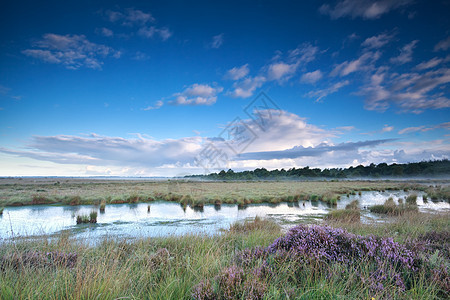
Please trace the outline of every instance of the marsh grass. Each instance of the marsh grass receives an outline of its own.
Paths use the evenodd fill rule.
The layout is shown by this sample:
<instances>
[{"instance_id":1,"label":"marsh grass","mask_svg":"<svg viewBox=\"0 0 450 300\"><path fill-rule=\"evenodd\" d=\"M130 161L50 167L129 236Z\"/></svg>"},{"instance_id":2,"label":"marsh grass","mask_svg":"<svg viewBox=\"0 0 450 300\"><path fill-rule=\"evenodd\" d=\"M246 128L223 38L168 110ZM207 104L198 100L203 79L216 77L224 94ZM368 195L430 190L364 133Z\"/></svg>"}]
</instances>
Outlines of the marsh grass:
<instances>
[{"instance_id":1,"label":"marsh grass","mask_svg":"<svg viewBox=\"0 0 450 300\"><path fill-rule=\"evenodd\" d=\"M201 201L205 204L213 204L217 201L229 204L236 204L239 198L246 204L250 203L265 203L295 202L300 200L325 201L332 205L339 200L338 195L354 195L359 191L400 190L406 187L415 190L426 190L430 197L448 199L450 195L449 189L440 187L430 188L419 184L413 183L378 181L330 181L325 183L321 181L240 181L236 182L198 181L181 180L176 183L176 190L170 189L173 185L172 181L141 181L137 182L123 181L86 181L73 179L57 184L50 179L39 183L35 183L22 180L16 184L0 184L0 190L3 194L0 198L0 205L6 206L15 205L52 204L57 203L71 205L77 205L98 204L99 199L105 199L107 204L114 204L148 202L159 200L173 201L186 205Z\"/></svg>"},{"instance_id":2,"label":"marsh grass","mask_svg":"<svg viewBox=\"0 0 450 300\"><path fill-rule=\"evenodd\" d=\"M106 205L106 201L104 200L102 200L100 204L99 209L100 213L104 213L105 211Z\"/></svg>"},{"instance_id":3,"label":"marsh grass","mask_svg":"<svg viewBox=\"0 0 450 300\"><path fill-rule=\"evenodd\" d=\"M417 194L412 194L407 196L404 203L403 199L398 199L398 203L397 205L392 197L388 198L383 205L379 205L369 206L369 210L374 213L392 215L401 215L410 212L418 212L417 201Z\"/></svg>"},{"instance_id":4,"label":"marsh grass","mask_svg":"<svg viewBox=\"0 0 450 300\"><path fill-rule=\"evenodd\" d=\"M360 221L360 214L361 216L359 205L359 201L357 200L353 200L353 201L346 205L345 209L339 209L331 211L325 216L325 219L329 221L338 222L342 222L346 223L350 222L352 223L356 222L359 223Z\"/></svg>"},{"instance_id":5,"label":"marsh grass","mask_svg":"<svg viewBox=\"0 0 450 300\"><path fill-rule=\"evenodd\" d=\"M96 211L92 211L88 214L90 215L77 215L76 218L76 223L78 224L93 223L97 223L97 213Z\"/></svg>"},{"instance_id":6,"label":"marsh grass","mask_svg":"<svg viewBox=\"0 0 450 300\"><path fill-rule=\"evenodd\" d=\"M107 238L93 245L86 241L75 238L67 234L51 239L7 240L0 247L0 298L7 299L190 299L194 296L199 299L209 291L223 300L227 294L233 299L364 299L444 299L448 297L442 285L449 277L442 272L430 273L428 267L434 266L437 271L442 264L450 263L443 253L441 239L449 240L445 233L450 231L450 216L413 213L396 217L391 223L378 225L355 223L343 223L338 226L362 236L394 237L395 242L419 247L421 241L432 241L430 249L417 249L425 259L424 266L413 272L405 290L400 290L390 278L382 280L385 290L372 290L373 282L362 283L361 278L369 278L374 271L373 266L364 261L356 262L351 269L345 263L310 259L305 260L278 251L266 257L263 250L273 244L276 239L283 236L279 226L270 221L259 218L242 223L233 224L230 229L219 235L209 236L196 234L131 240ZM260 257L256 259L241 260L247 257Z\"/></svg>"}]
</instances>

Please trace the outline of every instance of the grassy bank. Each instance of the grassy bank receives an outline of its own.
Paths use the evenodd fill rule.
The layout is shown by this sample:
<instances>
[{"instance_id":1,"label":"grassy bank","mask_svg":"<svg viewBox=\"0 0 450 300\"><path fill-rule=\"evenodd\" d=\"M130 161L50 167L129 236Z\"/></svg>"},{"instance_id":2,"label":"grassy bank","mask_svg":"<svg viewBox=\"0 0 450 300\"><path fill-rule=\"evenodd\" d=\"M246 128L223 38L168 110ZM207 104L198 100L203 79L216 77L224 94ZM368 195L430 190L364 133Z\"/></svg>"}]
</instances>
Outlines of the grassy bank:
<instances>
[{"instance_id":1,"label":"grassy bank","mask_svg":"<svg viewBox=\"0 0 450 300\"><path fill-rule=\"evenodd\" d=\"M334 182L312 181L303 182L297 181L275 181L261 182L257 181L241 182L210 182L176 181L172 180L162 181L85 181L72 179L61 181L51 180L34 182L19 180L7 183L0 181L0 206L12 206L50 204L62 204L69 205L92 204L102 205L124 203L150 202L156 200L174 201L187 206L200 207L206 204L214 204L219 205L223 203L243 205L251 203L268 203L295 202L302 200L322 201L332 205L336 204L341 195L350 195L361 191L406 190L416 190L427 191L432 199L450 199L450 188L430 188L426 184L384 181L344 181Z\"/></svg>"},{"instance_id":2,"label":"grassy bank","mask_svg":"<svg viewBox=\"0 0 450 300\"><path fill-rule=\"evenodd\" d=\"M394 218L390 223L377 225L362 224L357 221L327 220L329 226L301 226L284 235L278 226L270 221L258 219L252 222L233 225L228 231L216 236L191 235L187 236L131 240L109 239L90 247L87 241L76 241L66 234L54 240L6 241L0 248L0 299L101 299L208 299L337 299L341 298L362 299L420 299L445 298L449 296L449 272L450 219L449 215L436 215L411 212ZM360 249L362 255L348 249ZM343 252L336 256L331 255L332 251Z\"/></svg>"}]
</instances>

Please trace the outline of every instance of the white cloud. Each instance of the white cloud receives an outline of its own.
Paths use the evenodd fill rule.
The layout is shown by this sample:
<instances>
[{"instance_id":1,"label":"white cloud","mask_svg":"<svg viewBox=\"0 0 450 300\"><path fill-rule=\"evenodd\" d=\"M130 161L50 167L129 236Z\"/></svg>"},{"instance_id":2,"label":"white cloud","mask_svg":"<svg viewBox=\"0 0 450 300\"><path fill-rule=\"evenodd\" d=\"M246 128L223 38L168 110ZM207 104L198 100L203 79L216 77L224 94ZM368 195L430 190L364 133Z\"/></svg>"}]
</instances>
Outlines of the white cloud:
<instances>
[{"instance_id":1,"label":"white cloud","mask_svg":"<svg viewBox=\"0 0 450 300\"><path fill-rule=\"evenodd\" d=\"M354 19L355 18L360 17L364 19L379 19L382 15L391 11L411 4L414 0L340 0L334 7L334 8L327 4L322 5L318 10L323 14L329 15L332 19L336 19L349 16Z\"/></svg>"},{"instance_id":2,"label":"white cloud","mask_svg":"<svg viewBox=\"0 0 450 300\"><path fill-rule=\"evenodd\" d=\"M276 80L282 82L290 79L296 72L300 65L305 65L314 60L319 49L316 47L308 43L306 43L294 49L289 51L285 61L280 61L281 53L272 59L276 61L267 66L267 80Z\"/></svg>"},{"instance_id":3,"label":"white cloud","mask_svg":"<svg viewBox=\"0 0 450 300\"><path fill-rule=\"evenodd\" d=\"M214 49L216 49L220 48L224 41L224 34L222 33L215 36L213 36L212 40L209 46Z\"/></svg>"},{"instance_id":4,"label":"white cloud","mask_svg":"<svg viewBox=\"0 0 450 300\"><path fill-rule=\"evenodd\" d=\"M224 77L225 79L238 80L243 78L249 74L249 71L248 64L246 64L240 67L235 67L227 71L227 72Z\"/></svg>"},{"instance_id":5,"label":"white cloud","mask_svg":"<svg viewBox=\"0 0 450 300\"><path fill-rule=\"evenodd\" d=\"M305 43L292 50L291 49L288 53L288 60L291 62L296 62L302 64L306 64L315 60L317 54L319 50L319 48L308 43Z\"/></svg>"},{"instance_id":6,"label":"white cloud","mask_svg":"<svg viewBox=\"0 0 450 300\"><path fill-rule=\"evenodd\" d=\"M362 46L373 49L377 49L382 47L391 41L394 35L389 35L385 33L374 36L371 37L366 39L362 44Z\"/></svg>"},{"instance_id":7,"label":"white cloud","mask_svg":"<svg viewBox=\"0 0 450 300\"><path fill-rule=\"evenodd\" d=\"M229 93L232 97L239 98L247 98L251 96L252 96L256 89L261 87L267 80L264 76L258 76L254 77L250 77L234 83L233 86L234 90L233 91Z\"/></svg>"},{"instance_id":8,"label":"white cloud","mask_svg":"<svg viewBox=\"0 0 450 300\"><path fill-rule=\"evenodd\" d=\"M215 103L217 99L217 94L223 91L223 87L213 87L206 84L193 84L184 90L183 92L174 94L175 99L169 102L169 104L176 105L211 105Z\"/></svg>"},{"instance_id":9,"label":"white cloud","mask_svg":"<svg viewBox=\"0 0 450 300\"><path fill-rule=\"evenodd\" d=\"M439 43L435 45L434 50L434 51L438 51L443 50L445 51L449 49L450 47L450 36L445 39L440 41Z\"/></svg>"},{"instance_id":10,"label":"white cloud","mask_svg":"<svg viewBox=\"0 0 450 300\"><path fill-rule=\"evenodd\" d=\"M25 150L0 148L0 161L16 174L20 168L22 174L35 175L50 166L52 171L60 169L71 170L70 175L102 175L171 176L183 173L202 173L203 169L195 165L194 160L204 150L206 145L213 143L214 147L226 154L228 167L235 169L253 169L257 167L274 168L309 167L346 167L357 164L404 162L448 158L450 150L448 140L440 140L421 142L403 142L392 140L380 140L347 142L335 144L332 140L342 133L311 124L299 116L285 111L261 110L259 116L266 125L264 130L252 119L241 120L237 125L247 128L241 135L250 134L257 137L239 157L234 154L227 145L235 142L240 143L243 136L231 136L231 140L225 140L227 133L214 139L199 136L176 139L157 140L138 134L136 138L128 138L101 136L94 134L87 136L58 135L54 136L35 136L24 146ZM28 169L20 166L24 161L36 164ZM441 128L449 128L450 122L437 125ZM14 163L4 164L5 159ZM57 167L64 163L64 168ZM12 175L5 172L1 175Z\"/></svg>"},{"instance_id":11,"label":"white cloud","mask_svg":"<svg viewBox=\"0 0 450 300\"><path fill-rule=\"evenodd\" d=\"M160 100L156 102L154 106L149 106L143 109L145 111L151 110L155 110L161 108L163 106L164 102Z\"/></svg>"},{"instance_id":12,"label":"white cloud","mask_svg":"<svg viewBox=\"0 0 450 300\"><path fill-rule=\"evenodd\" d=\"M394 127L395 126L384 125L384 126L381 131L382 133L389 132L393 131Z\"/></svg>"},{"instance_id":13,"label":"white cloud","mask_svg":"<svg viewBox=\"0 0 450 300\"><path fill-rule=\"evenodd\" d=\"M270 65L268 68L268 79L271 80L279 80L284 79L289 77L295 73L298 66L298 63L291 64L287 64L283 62L278 62L280 63L275 63Z\"/></svg>"},{"instance_id":14,"label":"white cloud","mask_svg":"<svg viewBox=\"0 0 450 300\"><path fill-rule=\"evenodd\" d=\"M329 95L337 92L338 90L347 85L350 84L350 80L344 80L346 81L341 81L336 83L329 87L324 89L320 89L313 91L308 92L305 96L312 98L316 98L315 102L318 102Z\"/></svg>"},{"instance_id":15,"label":"white cloud","mask_svg":"<svg viewBox=\"0 0 450 300\"><path fill-rule=\"evenodd\" d=\"M366 96L366 100L365 109L372 110L384 111L392 104L397 105L402 111L407 112L420 113L428 109L438 109L450 107L450 100L439 91L436 91L437 88L446 85L450 82L450 68L441 68L436 70L430 71L423 73L414 73L394 74L390 76L387 73L383 72L372 75L370 82L359 90L359 94Z\"/></svg>"},{"instance_id":16,"label":"white cloud","mask_svg":"<svg viewBox=\"0 0 450 300\"><path fill-rule=\"evenodd\" d=\"M421 70L429 69L439 65L440 63L444 61L445 60L440 58L434 57L428 61L424 62L421 63L416 66L416 69Z\"/></svg>"},{"instance_id":17,"label":"white cloud","mask_svg":"<svg viewBox=\"0 0 450 300\"><path fill-rule=\"evenodd\" d=\"M335 66L335 67L330 74L332 76L346 76L354 72L363 70L367 70L372 67L372 64L377 60L378 60L381 54L377 51L378 52L367 52L361 55L358 59L351 61L345 61Z\"/></svg>"},{"instance_id":18,"label":"white cloud","mask_svg":"<svg viewBox=\"0 0 450 300\"><path fill-rule=\"evenodd\" d=\"M23 54L30 56L48 63L61 64L70 69L76 69L83 67L94 69L100 69L103 63L100 59L110 56L116 58L120 57L121 53L107 46L93 43L87 40L84 35L65 35L51 34L50 33L44 35L42 39L34 43L33 44L33 49L27 49L22 51Z\"/></svg>"},{"instance_id":19,"label":"white cloud","mask_svg":"<svg viewBox=\"0 0 450 300\"><path fill-rule=\"evenodd\" d=\"M445 129L450 130L450 122L445 122L447 123L442 123L437 125L431 126L425 126L425 125L414 127L408 127L403 129L398 132L398 134L406 134L416 132L426 132L431 130L440 129Z\"/></svg>"},{"instance_id":20,"label":"white cloud","mask_svg":"<svg viewBox=\"0 0 450 300\"><path fill-rule=\"evenodd\" d=\"M156 19L150 13L146 12L136 9L132 8L125 9L127 10L117 11L108 10L104 13L111 22L115 23L120 21L122 26L131 27L138 27L137 33L139 36L147 38L153 38L155 35L160 37L164 41L170 38L173 34L168 27L159 27L152 25L150 27L150 23L155 23Z\"/></svg>"},{"instance_id":21,"label":"white cloud","mask_svg":"<svg viewBox=\"0 0 450 300\"><path fill-rule=\"evenodd\" d=\"M320 70L316 70L316 71L306 73L302 75L300 81L303 83L315 84L318 81L323 78L323 74Z\"/></svg>"},{"instance_id":22,"label":"white cloud","mask_svg":"<svg viewBox=\"0 0 450 300\"><path fill-rule=\"evenodd\" d=\"M412 61L412 58L413 50L418 42L418 40L415 40L405 45L400 51L400 55L396 57L391 58L391 60L389 60L393 63L402 64Z\"/></svg>"}]
</instances>

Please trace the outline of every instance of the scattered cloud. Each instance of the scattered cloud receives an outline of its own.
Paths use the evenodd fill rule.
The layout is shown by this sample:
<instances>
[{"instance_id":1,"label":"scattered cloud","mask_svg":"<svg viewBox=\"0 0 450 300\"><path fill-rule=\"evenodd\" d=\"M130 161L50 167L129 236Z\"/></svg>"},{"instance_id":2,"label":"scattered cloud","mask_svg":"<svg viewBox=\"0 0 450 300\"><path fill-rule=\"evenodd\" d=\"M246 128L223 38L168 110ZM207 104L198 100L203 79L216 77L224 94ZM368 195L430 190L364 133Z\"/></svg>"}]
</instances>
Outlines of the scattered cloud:
<instances>
[{"instance_id":1,"label":"scattered cloud","mask_svg":"<svg viewBox=\"0 0 450 300\"><path fill-rule=\"evenodd\" d=\"M212 40L209 45L210 47L211 48L216 49L220 48L224 41L224 34L223 33L213 36Z\"/></svg>"},{"instance_id":2,"label":"scattered cloud","mask_svg":"<svg viewBox=\"0 0 450 300\"><path fill-rule=\"evenodd\" d=\"M137 33L139 35L146 38L151 38L157 35L164 41L171 37L173 33L167 28L158 28L154 26L147 27L145 26L139 29Z\"/></svg>"},{"instance_id":3,"label":"scattered cloud","mask_svg":"<svg viewBox=\"0 0 450 300\"><path fill-rule=\"evenodd\" d=\"M229 93L232 97L239 98L247 98L251 96L252 96L256 89L261 87L267 80L264 76L257 76L255 77L249 77L242 80L234 83L233 86L234 90L233 91Z\"/></svg>"},{"instance_id":4,"label":"scattered cloud","mask_svg":"<svg viewBox=\"0 0 450 300\"><path fill-rule=\"evenodd\" d=\"M235 67L227 71L227 72L224 77L225 79L236 80L242 79L248 75L250 70L249 71L248 64L246 64L240 67Z\"/></svg>"},{"instance_id":5,"label":"scattered cloud","mask_svg":"<svg viewBox=\"0 0 450 300\"><path fill-rule=\"evenodd\" d=\"M217 99L217 94L223 91L223 87L213 87L209 85L205 84L193 84L185 89L183 92L174 94L175 99L169 102L169 104L176 105L191 105L195 106L200 105L211 105L215 103Z\"/></svg>"},{"instance_id":6,"label":"scattered cloud","mask_svg":"<svg viewBox=\"0 0 450 300\"><path fill-rule=\"evenodd\" d=\"M403 129L398 132L398 134L406 134L416 132L425 132L437 129L445 129L450 130L450 122L445 122L447 123L442 123L437 125L431 126L426 126L408 127Z\"/></svg>"},{"instance_id":7,"label":"scattered cloud","mask_svg":"<svg viewBox=\"0 0 450 300\"><path fill-rule=\"evenodd\" d=\"M329 87L324 89L320 89L313 91L308 92L305 96L311 98L316 98L315 102L318 102L329 95L337 92L341 88L350 84L350 80L344 80L346 81L341 81L334 84Z\"/></svg>"},{"instance_id":8,"label":"scattered cloud","mask_svg":"<svg viewBox=\"0 0 450 300\"><path fill-rule=\"evenodd\" d=\"M137 9L131 8L127 9L118 11L108 10L104 13L108 20L113 23L119 23L121 26L138 28L136 33L140 36L146 38L152 38L156 36L160 37L164 42L174 34L169 28L165 27L158 27L154 25L149 25L156 22L156 20L151 13L145 12Z\"/></svg>"},{"instance_id":9,"label":"scattered cloud","mask_svg":"<svg viewBox=\"0 0 450 300\"><path fill-rule=\"evenodd\" d=\"M437 66L444 61L444 59L435 57L429 60L430 61L423 62L417 65L416 68L418 70L423 70L433 68Z\"/></svg>"},{"instance_id":10,"label":"scattered cloud","mask_svg":"<svg viewBox=\"0 0 450 300\"><path fill-rule=\"evenodd\" d=\"M382 47L391 41L394 36L393 34L390 35L386 33L383 33L376 36L372 36L372 37L366 39L362 44L362 46L371 49L377 49Z\"/></svg>"},{"instance_id":11,"label":"scattered cloud","mask_svg":"<svg viewBox=\"0 0 450 300\"><path fill-rule=\"evenodd\" d=\"M18 101L22 99L22 96L19 95L15 95L11 93L11 89L2 85L0 85L0 96L4 96Z\"/></svg>"},{"instance_id":12,"label":"scattered cloud","mask_svg":"<svg viewBox=\"0 0 450 300\"><path fill-rule=\"evenodd\" d=\"M384 126L381 130L382 133L389 132L393 131L394 127L395 126L384 125Z\"/></svg>"},{"instance_id":13,"label":"scattered cloud","mask_svg":"<svg viewBox=\"0 0 450 300\"><path fill-rule=\"evenodd\" d=\"M56 64L60 64L64 66L68 69L72 69L74 70L83 67L100 70L103 63L102 59L109 57L119 58L121 56L121 52L104 45L96 44L91 42L83 35L61 35L49 33L44 35L41 40L36 41L32 44L33 48L24 50L21 52L26 55L48 63Z\"/></svg>"},{"instance_id":14,"label":"scattered cloud","mask_svg":"<svg viewBox=\"0 0 450 300\"><path fill-rule=\"evenodd\" d=\"M110 29L104 27L102 28L98 28L94 31L98 34L106 37L112 37L114 34L114 32Z\"/></svg>"},{"instance_id":15,"label":"scattered cloud","mask_svg":"<svg viewBox=\"0 0 450 300\"><path fill-rule=\"evenodd\" d=\"M305 73L302 75L300 81L303 83L314 84L319 81L323 77L323 73L319 70L316 70L316 71Z\"/></svg>"},{"instance_id":16,"label":"scattered cloud","mask_svg":"<svg viewBox=\"0 0 450 300\"><path fill-rule=\"evenodd\" d=\"M105 13L110 22L120 22L124 26L139 26L144 25L150 22L155 22L155 18L149 13L146 13L140 10L129 8L124 11L117 11L107 10Z\"/></svg>"},{"instance_id":17,"label":"scattered cloud","mask_svg":"<svg viewBox=\"0 0 450 300\"><path fill-rule=\"evenodd\" d=\"M389 76L387 72L382 72L372 75L369 83L360 89L359 94L366 96L365 109L372 110L385 111L391 104L395 104L404 112L420 113L428 109L440 109L450 107L450 100L440 91L436 91L437 88L446 85L450 82L450 68L440 68L440 69L429 71L421 74L415 73L393 74Z\"/></svg>"},{"instance_id":18,"label":"scattered cloud","mask_svg":"<svg viewBox=\"0 0 450 300\"><path fill-rule=\"evenodd\" d=\"M372 67L372 64L377 60L378 60L381 54L381 53L377 51L375 52L366 52L362 54L359 58L352 61L345 61L335 66L329 76L342 76L340 77L346 76L354 72L363 70L367 70Z\"/></svg>"},{"instance_id":19,"label":"scattered cloud","mask_svg":"<svg viewBox=\"0 0 450 300\"><path fill-rule=\"evenodd\" d=\"M299 67L304 66L315 59L318 52L319 48L308 43L306 43L286 52L285 55L278 51L277 55L272 58L272 62L262 67L258 75L254 76L247 76L249 72L247 65L245 65L239 68L234 68L228 71L225 77L229 79L234 78L238 78L236 82L233 85L233 90L227 93L231 96L237 98L246 98L252 96L256 89L261 87L264 84L271 81L277 81L278 83L282 83L292 78L296 73Z\"/></svg>"},{"instance_id":20,"label":"scattered cloud","mask_svg":"<svg viewBox=\"0 0 450 300\"><path fill-rule=\"evenodd\" d=\"M144 61L149 59L149 56L147 54L140 51L137 51L133 57L131 58L138 61Z\"/></svg>"},{"instance_id":21,"label":"scattered cloud","mask_svg":"<svg viewBox=\"0 0 450 300\"><path fill-rule=\"evenodd\" d=\"M412 58L413 50L418 42L418 40L415 40L405 45L400 51L400 55L396 57L391 58L391 60L389 60L393 63L402 64L412 61Z\"/></svg>"},{"instance_id":22,"label":"scattered cloud","mask_svg":"<svg viewBox=\"0 0 450 300\"><path fill-rule=\"evenodd\" d=\"M268 79L271 80L277 80L286 79L293 75L296 71L298 66L298 63L289 64L282 62L278 62L280 63L275 63L270 65L268 71Z\"/></svg>"},{"instance_id":23,"label":"scattered cloud","mask_svg":"<svg viewBox=\"0 0 450 300\"><path fill-rule=\"evenodd\" d=\"M163 106L164 102L160 100L156 102L154 106L149 106L143 109L145 111L151 110L155 110L161 108Z\"/></svg>"},{"instance_id":24,"label":"scattered cloud","mask_svg":"<svg viewBox=\"0 0 450 300\"><path fill-rule=\"evenodd\" d=\"M333 19L336 19L344 17L350 17L353 19L360 17L364 19L371 19L371 20L380 18L383 15L393 10L410 5L414 0L341 0L333 7L328 4L324 4L319 8L319 12L323 14L328 15Z\"/></svg>"},{"instance_id":25,"label":"scattered cloud","mask_svg":"<svg viewBox=\"0 0 450 300\"><path fill-rule=\"evenodd\" d=\"M438 51L442 50L445 51L449 49L450 49L450 36L445 39L440 41L439 43L435 45L434 50L434 51Z\"/></svg>"},{"instance_id":26,"label":"scattered cloud","mask_svg":"<svg viewBox=\"0 0 450 300\"><path fill-rule=\"evenodd\" d=\"M306 43L292 50L288 51L287 56L284 60L281 60L281 53L280 53L272 59L275 61L267 66L267 80L276 80L280 82L288 80L295 74L300 65L305 65L314 60L319 50L318 47L313 46L308 43Z\"/></svg>"}]
</instances>

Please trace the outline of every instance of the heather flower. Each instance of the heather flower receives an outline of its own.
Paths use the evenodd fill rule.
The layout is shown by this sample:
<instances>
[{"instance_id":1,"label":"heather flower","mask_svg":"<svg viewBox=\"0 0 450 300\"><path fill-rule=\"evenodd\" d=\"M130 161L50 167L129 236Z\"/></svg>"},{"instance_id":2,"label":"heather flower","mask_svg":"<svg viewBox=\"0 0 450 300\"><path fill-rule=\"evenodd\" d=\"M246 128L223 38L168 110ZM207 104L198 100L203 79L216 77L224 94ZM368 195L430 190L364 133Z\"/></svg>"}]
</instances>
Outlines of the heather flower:
<instances>
[{"instance_id":1,"label":"heather flower","mask_svg":"<svg viewBox=\"0 0 450 300\"><path fill-rule=\"evenodd\" d=\"M209 280L206 280L202 281L193 288L192 297L197 300L215 300L216 298L213 288L210 281Z\"/></svg>"},{"instance_id":2,"label":"heather flower","mask_svg":"<svg viewBox=\"0 0 450 300\"><path fill-rule=\"evenodd\" d=\"M243 292L243 284L245 280L245 274L243 269L234 265L224 269L217 279L220 289L221 296L220 298L224 299L228 299L230 300L240 298Z\"/></svg>"}]
</instances>

